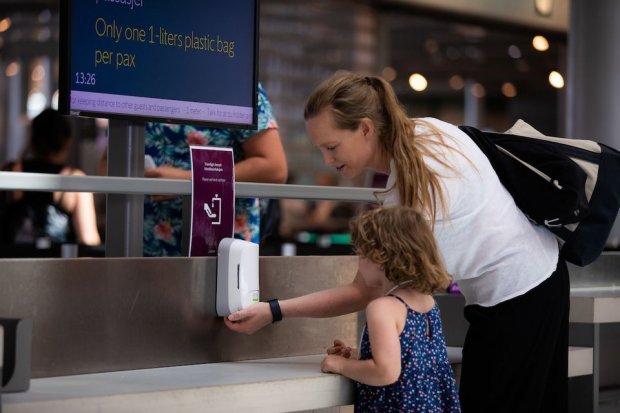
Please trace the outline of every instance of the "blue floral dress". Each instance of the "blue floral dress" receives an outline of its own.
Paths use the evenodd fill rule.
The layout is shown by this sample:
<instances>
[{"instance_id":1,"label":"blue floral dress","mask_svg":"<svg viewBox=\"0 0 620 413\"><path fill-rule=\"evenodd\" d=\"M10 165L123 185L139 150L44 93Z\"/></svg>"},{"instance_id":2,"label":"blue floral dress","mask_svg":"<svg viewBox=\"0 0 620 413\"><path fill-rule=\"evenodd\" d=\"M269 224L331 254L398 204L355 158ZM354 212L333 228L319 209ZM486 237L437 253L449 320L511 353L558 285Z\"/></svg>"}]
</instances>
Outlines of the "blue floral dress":
<instances>
[{"instance_id":1,"label":"blue floral dress","mask_svg":"<svg viewBox=\"0 0 620 413\"><path fill-rule=\"evenodd\" d=\"M168 165L187 170L191 169L189 145L207 145L233 148L235 162L244 159L242 144L259 131L277 127L271 105L263 88L259 83L258 96L258 130L247 130L158 123L147 123L145 130L145 153L152 157L156 165ZM147 195L144 205L144 256L180 256L182 252L182 197L161 201L155 201ZM258 198L237 198L235 217L235 237L241 239L258 243L259 239L260 211Z\"/></svg>"},{"instance_id":2,"label":"blue floral dress","mask_svg":"<svg viewBox=\"0 0 620 413\"><path fill-rule=\"evenodd\" d=\"M461 412L455 379L448 359L438 305L427 313L419 313L413 310L399 296L391 295L407 306L407 314L405 326L400 336L401 354L401 374L396 382L387 386L371 386L360 383L356 383L355 413L378 412L382 413L397 412L434 413ZM373 358L367 328L365 328L362 337L360 349L360 360Z\"/></svg>"}]
</instances>

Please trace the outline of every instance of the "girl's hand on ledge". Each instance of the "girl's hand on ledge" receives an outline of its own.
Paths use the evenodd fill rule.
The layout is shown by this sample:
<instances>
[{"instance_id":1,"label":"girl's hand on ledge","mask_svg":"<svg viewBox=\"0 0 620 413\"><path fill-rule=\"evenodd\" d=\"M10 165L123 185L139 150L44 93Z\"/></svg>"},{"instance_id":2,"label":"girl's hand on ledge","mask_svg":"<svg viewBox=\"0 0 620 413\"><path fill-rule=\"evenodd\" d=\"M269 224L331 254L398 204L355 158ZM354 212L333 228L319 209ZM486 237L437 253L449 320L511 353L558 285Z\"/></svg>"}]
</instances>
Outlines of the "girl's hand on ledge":
<instances>
[{"instance_id":1,"label":"girl's hand on ledge","mask_svg":"<svg viewBox=\"0 0 620 413\"><path fill-rule=\"evenodd\" d=\"M351 347L346 346L341 340L335 339L333 345L327 349L327 354L332 355L337 355L345 358L349 358L353 355L354 351Z\"/></svg>"}]
</instances>

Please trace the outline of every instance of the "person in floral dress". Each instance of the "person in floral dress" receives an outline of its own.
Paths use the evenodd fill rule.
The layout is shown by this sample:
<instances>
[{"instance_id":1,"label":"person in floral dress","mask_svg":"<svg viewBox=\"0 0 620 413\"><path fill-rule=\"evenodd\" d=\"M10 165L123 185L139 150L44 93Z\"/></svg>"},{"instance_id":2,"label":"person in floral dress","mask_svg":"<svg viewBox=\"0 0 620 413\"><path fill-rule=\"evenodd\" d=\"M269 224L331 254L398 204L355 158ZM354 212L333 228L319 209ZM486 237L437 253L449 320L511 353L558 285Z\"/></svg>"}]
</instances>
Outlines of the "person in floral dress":
<instances>
[{"instance_id":1,"label":"person in floral dress","mask_svg":"<svg viewBox=\"0 0 620 413\"><path fill-rule=\"evenodd\" d=\"M285 183L287 176L287 163L278 128L269 99L259 83L258 96L258 128L254 130L247 130L159 123L147 123L145 131L145 154L153 157L156 168L145 169L145 176L156 178L179 179L191 179L190 145L207 145L233 148L236 181L271 183ZM144 256L182 256L183 201L181 196L175 197L153 195L145 197L144 210ZM258 198L237 198L235 209L235 238L259 243L260 209L260 203Z\"/></svg>"}]
</instances>

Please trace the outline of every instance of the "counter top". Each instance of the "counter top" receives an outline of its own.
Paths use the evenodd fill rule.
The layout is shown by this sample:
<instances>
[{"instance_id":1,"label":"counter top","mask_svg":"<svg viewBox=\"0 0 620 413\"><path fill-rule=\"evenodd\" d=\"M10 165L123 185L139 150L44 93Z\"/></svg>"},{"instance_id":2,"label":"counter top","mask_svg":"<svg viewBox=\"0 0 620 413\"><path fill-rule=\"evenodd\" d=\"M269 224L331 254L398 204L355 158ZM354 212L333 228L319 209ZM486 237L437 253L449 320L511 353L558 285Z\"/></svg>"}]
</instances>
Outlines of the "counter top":
<instances>
[{"instance_id":1,"label":"counter top","mask_svg":"<svg viewBox=\"0 0 620 413\"><path fill-rule=\"evenodd\" d=\"M45 413L166 412L283 412L318 409L353 404L354 386L352 381L339 375L321 373L319 365L324 355L314 355L148 369L34 379L28 392L3 394L3 408L5 413ZM592 374L592 348L570 347L569 352L569 377ZM447 347L450 363L461 363L462 347Z\"/></svg>"},{"instance_id":2,"label":"counter top","mask_svg":"<svg viewBox=\"0 0 620 413\"><path fill-rule=\"evenodd\" d=\"M612 298L616 298L620 299L620 286L609 286L605 287L595 287L587 288L585 287L571 288L570 293L571 297L585 297L606 298L604 297Z\"/></svg>"},{"instance_id":3,"label":"counter top","mask_svg":"<svg viewBox=\"0 0 620 413\"><path fill-rule=\"evenodd\" d=\"M28 392L3 395L3 413L29 412L66 413L151 412L283 412L314 409L351 404L353 395L353 382L341 376L321 373L319 364L324 355L314 355L233 362L215 363L173 367L34 379Z\"/></svg>"},{"instance_id":4,"label":"counter top","mask_svg":"<svg viewBox=\"0 0 620 413\"><path fill-rule=\"evenodd\" d=\"M580 289L578 290L571 290L570 313L570 322L583 323L615 323L620 322L620 289L593 290Z\"/></svg>"},{"instance_id":5,"label":"counter top","mask_svg":"<svg viewBox=\"0 0 620 413\"><path fill-rule=\"evenodd\" d=\"M589 347L583 347L569 346L568 353L569 362L568 363L568 377L575 377L587 375L591 375L593 372L592 357L593 359L593 349ZM452 346L447 346L448 357L451 364L457 364L462 362L462 347Z\"/></svg>"},{"instance_id":6,"label":"counter top","mask_svg":"<svg viewBox=\"0 0 620 413\"><path fill-rule=\"evenodd\" d=\"M569 321L576 323L620 323L620 287L607 287L605 288L597 287L595 288L571 288L570 295L570 310ZM462 309L465 305L465 300L463 296L459 294L441 294L436 297L439 303L444 321L450 316L459 320L455 323L460 326L462 338L451 341L454 342L462 343L464 339L465 334L468 324L462 314ZM450 342L448 335L450 334L445 327L446 336L447 342ZM454 329L454 324L450 326Z\"/></svg>"}]
</instances>

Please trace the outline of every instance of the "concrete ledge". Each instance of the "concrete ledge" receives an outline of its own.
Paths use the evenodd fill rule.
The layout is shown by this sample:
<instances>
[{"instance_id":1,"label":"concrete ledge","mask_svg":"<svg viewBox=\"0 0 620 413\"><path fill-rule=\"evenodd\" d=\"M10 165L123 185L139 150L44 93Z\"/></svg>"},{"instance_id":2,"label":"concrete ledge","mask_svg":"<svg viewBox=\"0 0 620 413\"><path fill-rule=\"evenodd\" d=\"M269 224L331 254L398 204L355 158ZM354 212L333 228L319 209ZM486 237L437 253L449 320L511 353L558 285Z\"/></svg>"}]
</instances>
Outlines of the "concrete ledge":
<instances>
[{"instance_id":1,"label":"concrete ledge","mask_svg":"<svg viewBox=\"0 0 620 413\"><path fill-rule=\"evenodd\" d=\"M593 349L588 347L576 347L570 346L568 353L569 358L568 375L569 378L573 377L584 376L593 374ZM462 347L450 346L447 347L449 360L452 365L459 364L462 362Z\"/></svg>"},{"instance_id":2,"label":"concrete ledge","mask_svg":"<svg viewBox=\"0 0 620 413\"><path fill-rule=\"evenodd\" d=\"M58 413L155 412L248 412L267 411L272 413L319 409L353 404L354 382L339 375L321 373L319 365L324 355L315 355L149 369L35 379L31 381L31 390L24 393L5 394L3 398L4 413ZM569 347L569 377L592 375L592 348ZM448 347L448 354L451 364L458 369L462 356L462 347Z\"/></svg>"},{"instance_id":3,"label":"concrete ledge","mask_svg":"<svg viewBox=\"0 0 620 413\"><path fill-rule=\"evenodd\" d=\"M568 377L573 377L584 376L593 374L593 348L587 347L571 347L569 349L569 370Z\"/></svg>"},{"instance_id":4,"label":"concrete ledge","mask_svg":"<svg viewBox=\"0 0 620 413\"><path fill-rule=\"evenodd\" d=\"M462 347L451 346L447 346L448 359L449 359L450 364L458 364L462 363Z\"/></svg>"},{"instance_id":5,"label":"concrete ledge","mask_svg":"<svg viewBox=\"0 0 620 413\"><path fill-rule=\"evenodd\" d=\"M569 322L586 323L613 323L620 322L620 292L616 291L582 292L571 291L570 314Z\"/></svg>"},{"instance_id":6,"label":"concrete ledge","mask_svg":"<svg viewBox=\"0 0 620 413\"><path fill-rule=\"evenodd\" d=\"M34 413L42 412L51 413L160 412L256 412L260 411L281 412L318 409L353 404L354 382L341 376L321 373L320 365L323 355L306 356L268 359L125 371L36 379L31 381L31 391L24 393L4 394L3 401L4 413Z\"/></svg>"}]
</instances>

